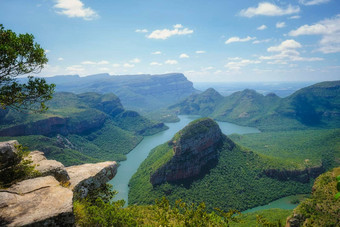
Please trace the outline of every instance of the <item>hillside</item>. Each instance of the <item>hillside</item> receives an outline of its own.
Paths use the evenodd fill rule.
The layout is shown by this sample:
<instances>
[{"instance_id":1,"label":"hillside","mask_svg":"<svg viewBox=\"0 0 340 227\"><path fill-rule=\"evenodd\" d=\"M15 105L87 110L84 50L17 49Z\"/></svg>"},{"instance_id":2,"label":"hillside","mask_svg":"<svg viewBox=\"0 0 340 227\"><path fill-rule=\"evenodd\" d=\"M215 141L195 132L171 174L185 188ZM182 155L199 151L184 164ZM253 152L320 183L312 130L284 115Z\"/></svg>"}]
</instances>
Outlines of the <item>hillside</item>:
<instances>
[{"instance_id":1,"label":"hillside","mask_svg":"<svg viewBox=\"0 0 340 227\"><path fill-rule=\"evenodd\" d=\"M94 92L103 94L112 92L118 96L124 106L128 109L135 110L139 112L146 112L155 111L175 103L179 100L183 99L196 92L193 86L192 82L188 81L184 75L180 73L171 73L173 74L150 75L135 75L113 76L106 74L91 75L84 77L80 77L76 75L70 76L58 76L46 78L47 82L56 84L56 91L79 93L88 92Z\"/></svg>"},{"instance_id":2,"label":"hillside","mask_svg":"<svg viewBox=\"0 0 340 227\"><path fill-rule=\"evenodd\" d=\"M229 96L223 97L215 90L209 89L201 94L193 95L183 101L169 107L170 110L174 110L179 114L198 114L204 116L208 116L220 121L226 121L242 125L258 127L261 131L270 131L291 130L313 128L335 128L340 127L340 81L333 81L319 83L299 90L293 94L285 98L281 98L272 93L265 96L256 92L257 91L247 89L243 91L234 93Z\"/></svg>"},{"instance_id":3,"label":"hillside","mask_svg":"<svg viewBox=\"0 0 340 227\"><path fill-rule=\"evenodd\" d=\"M130 181L129 204L150 204L157 198L165 196L173 203L178 197L187 203L196 203L205 202L209 209L218 207L226 211L231 208L242 210L267 203L278 198L288 195L299 193L309 193L313 179L323 170L319 168L308 170L280 170L280 164L265 156L259 155L236 144L226 136L221 133L219 128L213 120L204 118L193 122L177 133L172 140L153 149L146 160L142 164Z\"/></svg>"},{"instance_id":4,"label":"hillside","mask_svg":"<svg viewBox=\"0 0 340 227\"><path fill-rule=\"evenodd\" d=\"M78 95L64 92L55 94L53 99L47 103L49 110L43 114L29 114L21 113L11 110L2 110L0 116L0 138L2 141L10 139L15 139L32 150L38 149L44 152L48 158L55 159L62 162L67 165L99 161L109 159L113 159L119 161L125 159L125 155L139 143L144 135L149 135L167 129L164 124L151 121L134 111L125 110L118 97L113 94L108 94L102 95L95 93L84 93Z\"/></svg>"}]
</instances>

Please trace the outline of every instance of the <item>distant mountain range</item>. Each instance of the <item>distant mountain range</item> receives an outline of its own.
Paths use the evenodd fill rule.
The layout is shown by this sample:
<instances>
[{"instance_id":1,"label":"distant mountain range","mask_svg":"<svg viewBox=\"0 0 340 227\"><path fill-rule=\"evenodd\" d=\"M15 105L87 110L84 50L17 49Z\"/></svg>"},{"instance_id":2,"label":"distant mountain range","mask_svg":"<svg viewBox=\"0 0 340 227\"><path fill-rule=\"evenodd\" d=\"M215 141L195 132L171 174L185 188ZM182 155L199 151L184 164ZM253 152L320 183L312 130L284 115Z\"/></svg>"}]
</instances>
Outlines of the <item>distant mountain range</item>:
<instances>
[{"instance_id":1,"label":"distant mountain range","mask_svg":"<svg viewBox=\"0 0 340 227\"><path fill-rule=\"evenodd\" d=\"M113 93L119 97L125 108L142 112L150 112L174 104L180 100L181 100L198 91L193 88L193 83L187 80L187 79L182 73L170 73L172 74L152 75L135 75L113 76L106 74L100 74L83 77L77 76L79 75L58 76L46 78L47 82L56 84L56 92L71 92L75 93L94 92L102 94L107 93Z\"/></svg>"},{"instance_id":2,"label":"distant mountain range","mask_svg":"<svg viewBox=\"0 0 340 227\"><path fill-rule=\"evenodd\" d=\"M253 90L248 89L234 93L229 96L224 97L215 90L211 88L200 94L194 94L177 104L170 106L169 109L176 111L177 114L197 114L203 116L209 116L217 120L231 122L242 125L257 127L262 130L280 130L303 129L309 127L329 127L333 128L340 127L340 81L333 81L319 83L299 90L285 98L281 98L273 93L265 95L260 94Z\"/></svg>"}]
</instances>

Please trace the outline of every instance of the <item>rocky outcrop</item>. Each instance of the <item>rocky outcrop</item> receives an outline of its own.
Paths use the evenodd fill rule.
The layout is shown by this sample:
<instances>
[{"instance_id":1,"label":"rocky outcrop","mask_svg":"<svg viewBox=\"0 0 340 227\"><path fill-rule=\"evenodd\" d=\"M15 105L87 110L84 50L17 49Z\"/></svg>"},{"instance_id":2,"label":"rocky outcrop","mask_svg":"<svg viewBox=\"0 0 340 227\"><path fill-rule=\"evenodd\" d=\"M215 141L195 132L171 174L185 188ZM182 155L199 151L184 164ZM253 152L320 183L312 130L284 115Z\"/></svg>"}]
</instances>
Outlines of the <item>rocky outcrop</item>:
<instances>
[{"instance_id":1,"label":"rocky outcrop","mask_svg":"<svg viewBox=\"0 0 340 227\"><path fill-rule=\"evenodd\" d=\"M83 164L83 165L67 167L66 169L70 177L70 188L76 193L78 193L78 196L82 198L87 196L88 191L98 188L103 184L104 184L110 180L116 175L117 169L117 163L109 161L105 162L93 164Z\"/></svg>"},{"instance_id":2,"label":"rocky outcrop","mask_svg":"<svg viewBox=\"0 0 340 227\"><path fill-rule=\"evenodd\" d=\"M7 226L74 226L75 222L73 211L73 200L75 195L81 195L86 196L88 191L95 189L104 184L115 176L117 169L117 162L107 162L92 164L87 164L65 168L62 164L53 160L47 160L42 153L38 151L31 152L31 159L37 170L41 171L43 176L32 179L25 180L13 185L9 188L0 190L0 226L6 225ZM18 143L15 141L11 141L7 144L13 144ZM63 181L69 179L69 184Z\"/></svg>"},{"instance_id":3,"label":"rocky outcrop","mask_svg":"<svg viewBox=\"0 0 340 227\"><path fill-rule=\"evenodd\" d=\"M58 181L62 182L66 182L70 180L70 177L63 164L57 161L53 160L47 160L45 156L43 154L45 153L38 151L34 151L30 153L30 158L33 163L31 164L35 165L35 169L39 171L42 175L43 176L47 176L51 175L55 177Z\"/></svg>"},{"instance_id":4,"label":"rocky outcrop","mask_svg":"<svg viewBox=\"0 0 340 227\"><path fill-rule=\"evenodd\" d=\"M298 181L304 183L308 183L310 180L315 178L325 171L322 165L318 166L301 169L288 170L284 169L268 169L264 170L264 174L268 176L269 177L277 179L282 181L283 180L291 180Z\"/></svg>"},{"instance_id":5,"label":"rocky outcrop","mask_svg":"<svg viewBox=\"0 0 340 227\"><path fill-rule=\"evenodd\" d=\"M218 147L221 146L226 138L222 133L216 122L208 118L204 118L193 122L177 133L169 144L172 148L174 154L171 160L158 169L151 177L150 182L154 185L160 184L166 181L171 182L178 181L198 176L208 169L208 164L218 159ZM231 146L235 145L230 141Z\"/></svg>"},{"instance_id":6,"label":"rocky outcrop","mask_svg":"<svg viewBox=\"0 0 340 227\"><path fill-rule=\"evenodd\" d=\"M0 170L4 169L12 165L13 165L19 161L17 155L17 150L14 146L19 145L17 141L16 140L12 140L10 141L4 142L0 142Z\"/></svg>"}]
</instances>

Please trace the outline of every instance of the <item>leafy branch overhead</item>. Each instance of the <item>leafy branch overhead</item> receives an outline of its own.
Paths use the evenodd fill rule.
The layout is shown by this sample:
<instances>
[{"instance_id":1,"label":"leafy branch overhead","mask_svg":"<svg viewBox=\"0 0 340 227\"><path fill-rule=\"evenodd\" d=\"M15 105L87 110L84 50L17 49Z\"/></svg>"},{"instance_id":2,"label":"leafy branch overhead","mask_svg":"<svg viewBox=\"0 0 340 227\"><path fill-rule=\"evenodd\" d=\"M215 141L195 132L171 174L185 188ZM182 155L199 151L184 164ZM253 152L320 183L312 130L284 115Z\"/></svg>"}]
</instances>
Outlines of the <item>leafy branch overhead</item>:
<instances>
[{"instance_id":1,"label":"leafy branch overhead","mask_svg":"<svg viewBox=\"0 0 340 227\"><path fill-rule=\"evenodd\" d=\"M18 110L29 110L38 112L48 110L44 103L51 99L55 86L54 84L47 84L45 79L41 78L34 78L30 75L25 83L19 83L16 78L21 75L32 73L39 73L47 62L48 60L46 57L44 50L40 45L34 42L34 36L30 34L17 34L10 30L6 30L0 23L0 107L3 109L10 108Z\"/></svg>"}]
</instances>

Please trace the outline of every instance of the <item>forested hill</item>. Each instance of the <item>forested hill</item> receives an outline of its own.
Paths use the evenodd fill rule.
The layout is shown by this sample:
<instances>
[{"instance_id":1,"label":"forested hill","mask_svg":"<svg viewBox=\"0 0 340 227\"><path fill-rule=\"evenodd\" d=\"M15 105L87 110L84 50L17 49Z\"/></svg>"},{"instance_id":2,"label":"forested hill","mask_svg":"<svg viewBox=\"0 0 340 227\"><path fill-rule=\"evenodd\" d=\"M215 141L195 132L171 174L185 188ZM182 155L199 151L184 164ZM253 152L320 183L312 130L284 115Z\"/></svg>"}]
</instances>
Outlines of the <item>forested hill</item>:
<instances>
[{"instance_id":1,"label":"forested hill","mask_svg":"<svg viewBox=\"0 0 340 227\"><path fill-rule=\"evenodd\" d=\"M166 107L175 103L179 100L183 99L196 92L193 86L192 82L188 81L184 75L180 73L170 73L172 74L150 75L134 75L114 76L107 74L92 75L84 77L79 77L78 75L68 76L58 76L46 78L47 82L56 84L56 91L64 91L77 93L90 92L94 92L103 94L112 92L118 96L125 108L145 112L159 110L159 108Z\"/></svg>"},{"instance_id":2,"label":"forested hill","mask_svg":"<svg viewBox=\"0 0 340 227\"><path fill-rule=\"evenodd\" d=\"M95 93L90 93L76 94L65 92L55 93L53 99L47 103L49 110L43 114L28 114L22 113L9 109L0 111L0 140L18 139L18 141L32 150L37 149L43 151L48 158L55 159L62 162L66 165L70 165L88 162L95 162L108 159L113 159L119 161L125 159L125 155L139 143L144 135L149 135L166 129L166 126L162 123L152 121L142 116L138 113L134 111L125 110L117 96L111 93L103 95Z\"/></svg>"},{"instance_id":3,"label":"forested hill","mask_svg":"<svg viewBox=\"0 0 340 227\"><path fill-rule=\"evenodd\" d=\"M320 83L298 90L293 94L285 98L281 98L272 93L265 96L256 92L257 91L247 89L243 91L233 93L232 95L225 97L221 96L216 90L209 89L202 93L192 95L180 103L170 106L169 109L174 110L179 114L198 114L204 116L208 116L221 121L226 121L236 123L241 125L254 126L262 130L286 130L305 129L310 127L321 128L333 128L340 127L340 81L333 81Z\"/></svg>"}]
</instances>

